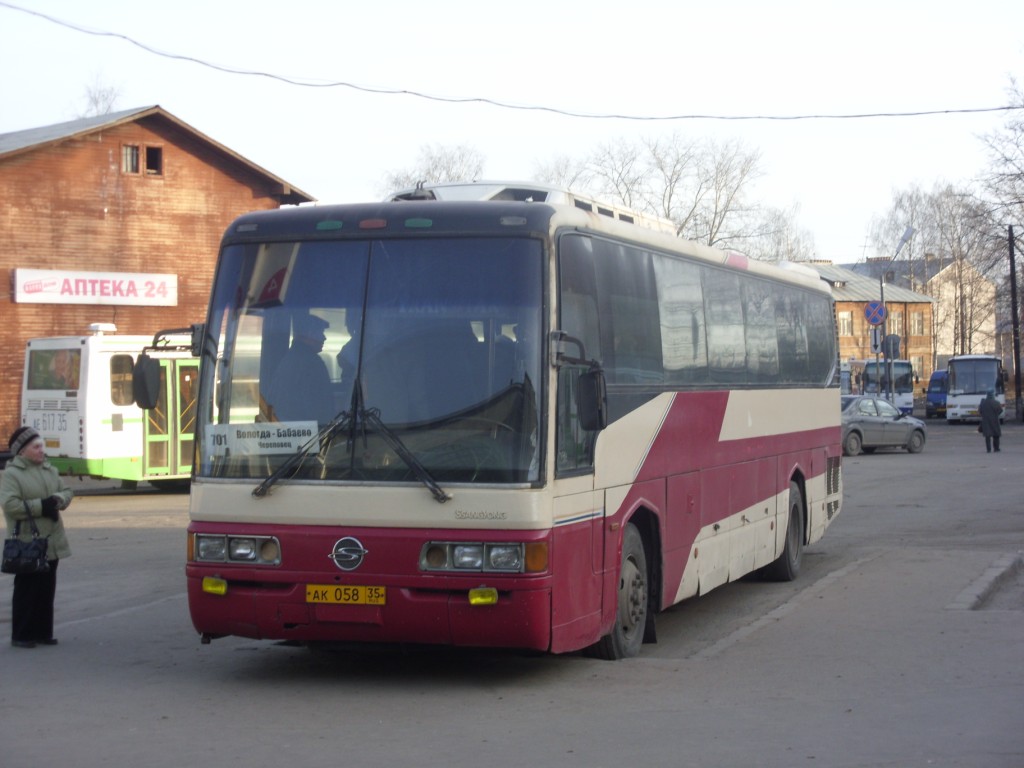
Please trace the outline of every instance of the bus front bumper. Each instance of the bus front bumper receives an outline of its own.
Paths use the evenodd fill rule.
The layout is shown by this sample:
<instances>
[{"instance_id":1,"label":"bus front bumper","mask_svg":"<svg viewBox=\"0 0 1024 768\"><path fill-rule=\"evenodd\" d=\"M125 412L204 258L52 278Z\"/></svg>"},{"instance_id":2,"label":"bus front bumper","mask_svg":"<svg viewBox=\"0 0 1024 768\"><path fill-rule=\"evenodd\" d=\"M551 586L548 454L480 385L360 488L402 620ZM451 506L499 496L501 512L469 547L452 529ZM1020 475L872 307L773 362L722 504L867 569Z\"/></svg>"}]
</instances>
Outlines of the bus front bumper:
<instances>
[{"instance_id":1,"label":"bus front bumper","mask_svg":"<svg viewBox=\"0 0 1024 768\"><path fill-rule=\"evenodd\" d=\"M231 580L219 579L225 592L217 595L204 588L204 579L211 578L210 568L186 567L189 608L194 626L204 639L231 635L251 638L311 642L407 643L548 650L551 643L551 604L549 588L504 590L499 588L494 604L471 605L469 589L437 589L387 585L385 604L339 604L308 602L306 581L263 583L235 578Z\"/></svg>"}]
</instances>

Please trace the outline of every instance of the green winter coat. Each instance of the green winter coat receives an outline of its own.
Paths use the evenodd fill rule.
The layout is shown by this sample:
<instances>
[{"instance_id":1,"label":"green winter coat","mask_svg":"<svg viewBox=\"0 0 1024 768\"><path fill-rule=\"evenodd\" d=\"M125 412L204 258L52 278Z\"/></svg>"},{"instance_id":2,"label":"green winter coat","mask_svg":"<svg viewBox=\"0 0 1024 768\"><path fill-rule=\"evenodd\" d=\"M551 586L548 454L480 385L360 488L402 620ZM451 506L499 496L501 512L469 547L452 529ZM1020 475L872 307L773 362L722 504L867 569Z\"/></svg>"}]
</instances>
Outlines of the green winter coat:
<instances>
[{"instance_id":1,"label":"green winter coat","mask_svg":"<svg viewBox=\"0 0 1024 768\"><path fill-rule=\"evenodd\" d=\"M49 537L48 555L50 559L62 559L70 556L71 552L62 519L55 522L42 516L42 500L55 494L63 499L62 506L66 507L73 499L73 492L65 483L55 468L46 460L40 466L19 455L8 462L0 478L0 498L7 527L7 537L13 537L17 521L21 520L20 539L30 540L32 535L31 526L27 523L26 502L28 513L35 520L41 536Z\"/></svg>"}]
</instances>

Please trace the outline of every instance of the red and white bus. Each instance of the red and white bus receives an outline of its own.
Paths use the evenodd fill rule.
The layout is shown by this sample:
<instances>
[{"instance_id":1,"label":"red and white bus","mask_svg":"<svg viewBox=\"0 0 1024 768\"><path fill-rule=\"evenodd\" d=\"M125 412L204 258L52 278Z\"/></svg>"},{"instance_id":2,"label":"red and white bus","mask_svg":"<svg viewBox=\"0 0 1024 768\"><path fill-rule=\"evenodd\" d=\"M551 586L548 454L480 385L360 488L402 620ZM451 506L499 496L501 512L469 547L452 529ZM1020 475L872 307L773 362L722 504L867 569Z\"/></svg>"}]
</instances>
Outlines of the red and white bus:
<instances>
[{"instance_id":1,"label":"red and white bus","mask_svg":"<svg viewBox=\"0 0 1024 768\"><path fill-rule=\"evenodd\" d=\"M842 505L838 358L832 299L827 285L801 268L783 269L685 241L607 215L583 199L553 205L542 188L522 187L487 202L424 200L290 209L243 215L223 237L202 348L196 460L192 487L186 573L191 617L204 642L226 635L310 642L393 642L535 649L557 653L587 649L604 658L630 657L655 636L654 615L671 605L758 570L777 580L797 577L804 547L820 538Z\"/></svg>"}]
</instances>

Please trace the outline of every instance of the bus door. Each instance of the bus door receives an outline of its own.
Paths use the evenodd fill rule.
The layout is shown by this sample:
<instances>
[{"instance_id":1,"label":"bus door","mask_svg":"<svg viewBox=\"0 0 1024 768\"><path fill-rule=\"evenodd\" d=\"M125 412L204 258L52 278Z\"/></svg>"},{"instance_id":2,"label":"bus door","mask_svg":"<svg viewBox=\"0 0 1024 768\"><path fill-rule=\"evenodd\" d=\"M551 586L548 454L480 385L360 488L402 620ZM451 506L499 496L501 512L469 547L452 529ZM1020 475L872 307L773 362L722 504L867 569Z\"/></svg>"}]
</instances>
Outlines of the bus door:
<instances>
[{"instance_id":1,"label":"bus door","mask_svg":"<svg viewBox=\"0 0 1024 768\"><path fill-rule=\"evenodd\" d=\"M144 434L143 477L180 476L190 474L193 457L199 360L193 358L175 359L160 359L160 396L156 407L146 411Z\"/></svg>"}]
</instances>

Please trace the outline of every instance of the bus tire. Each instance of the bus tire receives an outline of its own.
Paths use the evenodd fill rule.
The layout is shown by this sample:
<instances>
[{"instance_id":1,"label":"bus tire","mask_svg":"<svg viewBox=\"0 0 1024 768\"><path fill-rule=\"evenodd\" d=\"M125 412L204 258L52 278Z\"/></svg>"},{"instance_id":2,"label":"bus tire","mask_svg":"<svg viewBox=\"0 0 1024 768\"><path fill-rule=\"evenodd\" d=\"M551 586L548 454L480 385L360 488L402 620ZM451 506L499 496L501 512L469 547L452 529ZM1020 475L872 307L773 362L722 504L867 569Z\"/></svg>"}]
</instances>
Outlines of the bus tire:
<instances>
[{"instance_id":1,"label":"bus tire","mask_svg":"<svg viewBox=\"0 0 1024 768\"><path fill-rule=\"evenodd\" d=\"M776 560L765 567L763 573L764 577L771 581L791 581L797 578L801 569L805 532L802 495L798 484L791 481L790 486L788 508L788 523L784 550Z\"/></svg>"},{"instance_id":2,"label":"bus tire","mask_svg":"<svg viewBox=\"0 0 1024 768\"><path fill-rule=\"evenodd\" d=\"M617 660L637 656L643 643L650 607L649 575L643 540L636 526L631 523L625 526L619 575L617 608L615 621L611 632L603 637L590 649L595 657L607 660Z\"/></svg>"}]
</instances>

